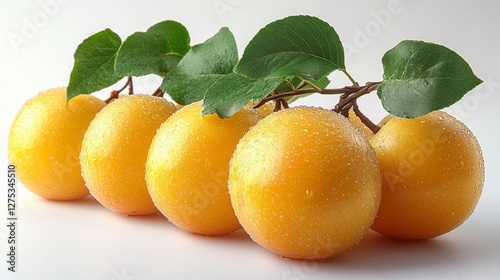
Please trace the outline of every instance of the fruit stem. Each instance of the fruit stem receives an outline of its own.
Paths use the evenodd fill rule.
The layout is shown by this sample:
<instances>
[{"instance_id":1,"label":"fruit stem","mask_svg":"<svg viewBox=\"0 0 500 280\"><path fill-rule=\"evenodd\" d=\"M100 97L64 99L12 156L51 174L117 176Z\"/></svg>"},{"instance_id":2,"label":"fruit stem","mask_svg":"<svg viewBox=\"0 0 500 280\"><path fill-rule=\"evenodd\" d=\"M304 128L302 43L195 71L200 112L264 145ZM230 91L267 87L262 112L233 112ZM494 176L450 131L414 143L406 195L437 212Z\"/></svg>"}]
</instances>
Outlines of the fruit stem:
<instances>
[{"instance_id":1,"label":"fruit stem","mask_svg":"<svg viewBox=\"0 0 500 280\"><path fill-rule=\"evenodd\" d=\"M368 82L362 87L355 87L360 90L358 90L352 93L344 93L349 95L345 96L344 96L340 98L339 103L335 106L334 111L339 113L343 111L345 107L358 98L375 90L376 90L381 82Z\"/></svg>"},{"instance_id":2,"label":"fruit stem","mask_svg":"<svg viewBox=\"0 0 500 280\"><path fill-rule=\"evenodd\" d=\"M127 82L123 85L123 87L116 91L119 93L121 93L125 88L129 87L129 93L127 94L132 95L133 93L133 83L132 76L128 76L127 78Z\"/></svg>"},{"instance_id":3,"label":"fruit stem","mask_svg":"<svg viewBox=\"0 0 500 280\"><path fill-rule=\"evenodd\" d=\"M270 101L279 99L289 97L300 95L313 93L317 93L326 95L341 94L346 94L350 96L360 92L362 93L348 99L350 100L345 104L343 104L343 107L348 103L357 98L363 95L375 90L381 82L369 82L362 86L346 86L342 88L328 89L316 88L298 89L288 92L283 93L279 93L274 92L270 95L264 98L258 103L253 108L258 108Z\"/></svg>"},{"instance_id":4,"label":"fruit stem","mask_svg":"<svg viewBox=\"0 0 500 280\"><path fill-rule=\"evenodd\" d=\"M318 92L322 92L323 90L323 89L318 87L312 83L308 81L304 81L303 87L304 86L309 85L310 87L314 89Z\"/></svg>"},{"instance_id":5,"label":"fruit stem","mask_svg":"<svg viewBox=\"0 0 500 280\"><path fill-rule=\"evenodd\" d=\"M284 93L276 94L277 95L272 94L262 99L259 103L254 106L254 108L258 108L270 101L288 97L312 93L329 94L341 94L345 92L344 89L322 89L319 93L317 89L311 88L309 89L298 89L294 91Z\"/></svg>"},{"instance_id":6,"label":"fruit stem","mask_svg":"<svg viewBox=\"0 0 500 280\"><path fill-rule=\"evenodd\" d=\"M341 70L348 78L351 82L353 86L358 87L359 87L359 85L357 81L355 81L355 79L348 73L346 69L341 69Z\"/></svg>"},{"instance_id":7,"label":"fruit stem","mask_svg":"<svg viewBox=\"0 0 500 280\"><path fill-rule=\"evenodd\" d=\"M161 87L158 88L154 91L156 92L153 92L152 96L161 97L165 96L164 95L164 93L161 89Z\"/></svg>"},{"instance_id":8,"label":"fruit stem","mask_svg":"<svg viewBox=\"0 0 500 280\"><path fill-rule=\"evenodd\" d=\"M284 99L282 98L278 98L280 99L276 99L275 105L273 111L273 112L277 112L281 110L283 106L282 100L283 101ZM279 96L279 92L278 94L277 90L273 90L271 94L273 96ZM253 108L257 108L259 107L255 107ZM288 104L287 105L288 107Z\"/></svg>"},{"instance_id":9,"label":"fruit stem","mask_svg":"<svg viewBox=\"0 0 500 280\"><path fill-rule=\"evenodd\" d=\"M133 93L133 81L132 76L128 76L127 79L127 81L120 89L111 91L110 95L104 102L108 104L113 100L119 98L119 94L128 86L129 90L129 93L127 94L132 95Z\"/></svg>"},{"instance_id":10,"label":"fruit stem","mask_svg":"<svg viewBox=\"0 0 500 280\"><path fill-rule=\"evenodd\" d=\"M119 95L119 92L115 90L112 90L109 97L105 100L103 101L107 104L108 104L115 99L117 99Z\"/></svg>"},{"instance_id":11,"label":"fruit stem","mask_svg":"<svg viewBox=\"0 0 500 280\"><path fill-rule=\"evenodd\" d=\"M127 94L132 95L134 94L134 90L132 89L134 89L133 84L132 76L128 76L127 78L127 82L126 86L128 84L129 89L129 93Z\"/></svg>"},{"instance_id":12,"label":"fruit stem","mask_svg":"<svg viewBox=\"0 0 500 280\"><path fill-rule=\"evenodd\" d=\"M286 80L285 81L285 82L290 88L291 89L294 91L298 90L297 89L290 81Z\"/></svg>"},{"instance_id":13,"label":"fruit stem","mask_svg":"<svg viewBox=\"0 0 500 280\"><path fill-rule=\"evenodd\" d=\"M374 123L360 111L359 107L356 101L354 101L352 105L352 108L356 116L360 119L362 123L366 126L375 134L381 129L380 126L379 126Z\"/></svg>"},{"instance_id":14,"label":"fruit stem","mask_svg":"<svg viewBox=\"0 0 500 280\"><path fill-rule=\"evenodd\" d=\"M284 99L280 99L281 102L284 109L285 107L285 109L289 108L289 105L287 101L283 98Z\"/></svg>"},{"instance_id":15,"label":"fruit stem","mask_svg":"<svg viewBox=\"0 0 500 280\"><path fill-rule=\"evenodd\" d=\"M272 94L264 98L258 103L252 108L255 108L256 109L260 107L266 103L270 101L288 97L305 94L310 93L314 93L318 92L314 89L303 89L301 90L297 90L290 92L283 93L274 95L275 94Z\"/></svg>"},{"instance_id":16,"label":"fruit stem","mask_svg":"<svg viewBox=\"0 0 500 280\"><path fill-rule=\"evenodd\" d=\"M374 133L377 133L381 128L373 122L361 112L357 103L357 98L375 91L382 82L368 82L363 86L359 86L345 70L343 71L350 79L353 82L353 86L346 86L342 88L328 89L324 89L315 87L306 89L296 88L291 87L294 91L283 93L279 93L275 90L268 96L252 107L257 109L269 101L275 100L276 102L274 110L275 113L283 108L289 108L288 104L285 98L288 97L312 93L327 94L341 94L339 101L334 107L333 111L341 114L346 117L349 117L349 110L352 108L357 117ZM306 82L304 85L308 84L312 85Z\"/></svg>"},{"instance_id":17,"label":"fruit stem","mask_svg":"<svg viewBox=\"0 0 500 280\"><path fill-rule=\"evenodd\" d=\"M345 93L346 94L342 94L339 98L339 102L335 108L334 107L333 111L339 113L344 116L344 117L349 118L349 111L352 106L353 106L353 102L347 103L341 110L337 110L337 106L349 97L349 94Z\"/></svg>"}]
</instances>

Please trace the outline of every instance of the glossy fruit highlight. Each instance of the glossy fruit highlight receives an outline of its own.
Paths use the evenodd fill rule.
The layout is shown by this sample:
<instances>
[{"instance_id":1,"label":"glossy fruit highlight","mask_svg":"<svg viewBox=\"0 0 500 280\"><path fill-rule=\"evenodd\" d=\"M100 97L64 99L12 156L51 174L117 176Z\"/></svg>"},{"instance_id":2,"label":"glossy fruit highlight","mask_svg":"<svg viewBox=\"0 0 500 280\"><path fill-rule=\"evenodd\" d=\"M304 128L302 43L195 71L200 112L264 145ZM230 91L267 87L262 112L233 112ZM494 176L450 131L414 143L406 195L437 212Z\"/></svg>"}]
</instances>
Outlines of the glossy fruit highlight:
<instances>
[{"instance_id":1,"label":"glossy fruit highlight","mask_svg":"<svg viewBox=\"0 0 500 280\"><path fill-rule=\"evenodd\" d=\"M242 138L235 151L231 162L229 174L229 189L234 210L241 224L253 240L270 250L285 257L300 259L323 259L340 253L347 250L359 242L370 227L377 212L381 194L380 170L374 152L363 133L353 126L349 120L338 114L325 109L305 107L296 107L275 113L263 119Z\"/></svg>"},{"instance_id":2,"label":"glossy fruit highlight","mask_svg":"<svg viewBox=\"0 0 500 280\"><path fill-rule=\"evenodd\" d=\"M84 137L80 158L82 169L82 174L92 195L103 205L113 211L127 215L142 215L151 214L157 211L147 191L145 180L145 166L147 154L152 140L159 126L176 111L175 105L160 97L136 94L129 96L121 97L114 101L101 111L91 123Z\"/></svg>"},{"instance_id":3,"label":"glossy fruit highlight","mask_svg":"<svg viewBox=\"0 0 500 280\"><path fill-rule=\"evenodd\" d=\"M241 228L232 208L227 186L229 163L236 145L245 132L262 118L256 111L247 106L229 118L223 120L214 114L202 116L201 101L184 107L162 125L152 143L149 153L146 166L146 179L149 192L157 208L173 223L181 228L190 232L205 235L222 235Z\"/></svg>"},{"instance_id":4,"label":"glossy fruit highlight","mask_svg":"<svg viewBox=\"0 0 500 280\"><path fill-rule=\"evenodd\" d=\"M15 165L18 178L28 190L44 198L54 200L75 200L86 196L89 192L82 177L78 158L84 134L91 121L98 112L107 104L92 95L81 95L66 102L66 89L61 87L50 89L40 93L23 105L15 118L11 127L8 143L9 162Z\"/></svg>"},{"instance_id":5,"label":"glossy fruit highlight","mask_svg":"<svg viewBox=\"0 0 500 280\"><path fill-rule=\"evenodd\" d=\"M479 144L471 132L464 124L443 111L435 111L419 118L404 119L396 117L386 118L380 131L371 138L370 142L376 152L381 168L383 183L383 195L378 215L372 227L375 231L394 238L415 240L435 237L447 233L462 224L472 213L480 196L484 180L484 163Z\"/></svg>"}]
</instances>

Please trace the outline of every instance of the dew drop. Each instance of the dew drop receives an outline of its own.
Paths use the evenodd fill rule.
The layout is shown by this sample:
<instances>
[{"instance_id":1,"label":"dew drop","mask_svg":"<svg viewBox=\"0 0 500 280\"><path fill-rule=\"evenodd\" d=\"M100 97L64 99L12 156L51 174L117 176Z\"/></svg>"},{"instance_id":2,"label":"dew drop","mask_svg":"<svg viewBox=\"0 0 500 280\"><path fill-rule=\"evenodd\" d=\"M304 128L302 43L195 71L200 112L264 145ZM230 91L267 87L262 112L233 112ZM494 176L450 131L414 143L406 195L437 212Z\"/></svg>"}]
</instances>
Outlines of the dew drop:
<instances>
[{"instance_id":1,"label":"dew drop","mask_svg":"<svg viewBox=\"0 0 500 280\"><path fill-rule=\"evenodd\" d=\"M306 190L306 194L307 198L311 198L313 195L313 191L309 190Z\"/></svg>"}]
</instances>

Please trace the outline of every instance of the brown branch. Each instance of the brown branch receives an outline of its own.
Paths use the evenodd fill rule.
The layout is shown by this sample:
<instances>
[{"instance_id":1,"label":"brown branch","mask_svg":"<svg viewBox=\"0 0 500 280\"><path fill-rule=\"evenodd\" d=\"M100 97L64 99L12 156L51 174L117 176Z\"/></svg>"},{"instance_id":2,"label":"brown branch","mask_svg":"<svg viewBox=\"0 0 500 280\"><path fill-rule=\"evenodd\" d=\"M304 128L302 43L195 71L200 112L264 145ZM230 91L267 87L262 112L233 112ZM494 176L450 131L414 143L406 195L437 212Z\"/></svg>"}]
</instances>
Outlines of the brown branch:
<instances>
[{"instance_id":1,"label":"brown branch","mask_svg":"<svg viewBox=\"0 0 500 280\"><path fill-rule=\"evenodd\" d=\"M377 86L382 82L374 82L376 83L368 82L370 83L365 83L367 84L359 89L359 90L340 100L338 104L335 106L334 111L339 113L343 111L346 106L350 103L354 101L358 98L375 90L379 87Z\"/></svg>"},{"instance_id":2,"label":"brown branch","mask_svg":"<svg viewBox=\"0 0 500 280\"><path fill-rule=\"evenodd\" d=\"M126 88L128 87L129 89L129 93L127 94L132 95L133 93L133 83L132 76L128 76L127 79L126 83L119 89L117 90L112 90L109 97L104 101L104 102L108 104L113 100L119 98L119 94Z\"/></svg>"},{"instance_id":3,"label":"brown branch","mask_svg":"<svg viewBox=\"0 0 500 280\"><path fill-rule=\"evenodd\" d=\"M161 89L161 87L157 88L153 93L152 96L161 97L165 96L164 95L164 93Z\"/></svg>"},{"instance_id":4,"label":"brown branch","mask_svg":"<svg viewBox=\"0 0 500 280\"><path fill-rule=\"evenodd\" d=\"M127 81L127 82L129 89L129 93L127 94L132 95L134 94L134 90L132 76L128 76Z\"/></svg>"},{"instance_id":5,"label":"brown branch","mask_svg":"<svg viewBox=\"0 0 500 280\"><path fill-rule=\"evenodd\" d=\"M263 99L257 104L253 108L259 108L264 104L270 101L279 99L289 97L300 95L313 93L317 93L327 95L329 95L351 93L358 91L365 87L347 86L342 88L328 89L322 89L318 90L313 88L303 89L298 89L294 91L284 93L274 94L269 95Z\"/></svg>"},{"instance_id":6,"label":"brown branch","mask_svg":"<svg viewBox=\"0 0 500 280\"><path fill-rule=\"evenodd\" d=\"M107 104L108 104L115 99L117 99L119 95L120 92L115 90L112 90L109 97L105 100L103 101Z\"/></svg>"},{"instance_id":7,"label":"brown branch","mask_svg":"<svg viewBox=\"0 0 500 280\"><path fill-rule=\"evenodd\" d=\"M352 108L363 124L365 124L372 132L376 133L380 128L370 120L360 111L356 101L360 97L369 93L377 89L382 82L367 82L364 86L360 86L356 83L352 86L346 86L342 88L326 89L311 88L303 89L299 88L289 92L283 93L279 93L275 90L271 94L264 98L252 108L258 108L270 101L275 100L276 102L274 112L281 110L283 108L288 108L288 104L284 98L289 97L312 93L317 93L325 95L341 94L339 101L332 110L348 118L349 114L349 110Z\"/></svg>"},{"instance_id":8,"label":"brown branch","mask_svg":"<svg viewBox=\"0 0 500 280\"><path fill-rule=\"evenodd\" d=\"M356 116L360 119L362 123L366 126L375 134L381 129L380 126L379 126L374 123L360 111L359 107L356 101L354 101L353 104L352 108Z\"/></svg>"}]
</instances>

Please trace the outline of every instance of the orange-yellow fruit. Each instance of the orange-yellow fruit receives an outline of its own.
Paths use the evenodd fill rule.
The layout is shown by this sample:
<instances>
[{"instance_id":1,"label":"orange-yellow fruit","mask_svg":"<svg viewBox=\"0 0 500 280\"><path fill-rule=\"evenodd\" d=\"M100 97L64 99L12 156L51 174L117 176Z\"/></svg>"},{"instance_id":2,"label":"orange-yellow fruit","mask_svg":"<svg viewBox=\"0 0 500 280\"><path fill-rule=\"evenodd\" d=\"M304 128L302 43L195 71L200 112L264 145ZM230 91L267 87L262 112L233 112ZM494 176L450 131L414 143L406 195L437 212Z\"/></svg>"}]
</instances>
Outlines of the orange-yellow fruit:
<instances>
[{"instance_id":1,"label":"orange-yellow fruit","mask_svg":"<svg viewBox=\"0 0 500 280\"><path fill-rule=\"evenodd\" d=\"M379 122L378 126L381 127L385 125L388 121L395 117L394 115L388 115L386 116Z\"/></svg>"},{"instance_id":2,"label":"orange-yellow fruit","mask_svg":"<svg viewBox=\"0 0 500 280\"><path fill-rule=\"evenodd\" d=\"M150 144L159 126L176 111L175 105L162 98L146 95L133 95L119 98L111 103L94 118L85 134L80 155L80 160L82 168L82 174L92 195L103 205L113 211L128 215L143 215L155 213L157 210L148 194L144 176L146 159Z\"/></svg>"},{"instance_id":3,"label":"orange-yellow fruit","mask_svg":"<svg viewBox=\"0 0 500 280\"><path fill-rule=\"evenodd\" d=\"M305 107L296 107L275 113L265 118L250 130L239 142L232 158L229 173L229 188L232 204L239 221L252 239L267 249L285 257L300 259L322 259L344 252L359 242L370 227L377 212L381 194L380 170L374 152L365 136L351 124L349 120L338 114L325 109Z\"/></svg>"},{"instance_id":4,"label":"orange-yellow fruit","mask_svg":"<svg viewBox=\"0 0 500 280\"><path fill-rule=\"evenodd\" d=\"M275 104L277 104L273 101L269 102L268 102L256 109L262 116L266 117L273 113L274 112Z\"/></svg>"},{"instance_id":5,"label":"orange-yellow fruit","mask_svg":"<svg viewBox=\"0 0 500 280\"><path fill-rule=\"evenodd\" d=\"M146 166L146 179L150 195L158 209L173 223L179 227L190 232L205 235L222 235L241 228L231 206L227 185L229 162L238 141L249 128L257 123L261 116L252 109L246 107L227 119L221 119L216 114L201 116L201 101L184 107L164 123L160 128L151 145Z\"/></svg>"},{"instance_id":6,"label":"orange-yellow fruit","mask_svg":"<svg viewBox=\"0 0 500 280\"><path fill-rule=\"evenodd\" d=\"M472 213L480 196L484 179L484 164L479 144L468 128L462 123L444 112L436 111L418 118L406 119L390 117L380 131L369 140L377 154L381 169L383 182L383 194L379 212L372 228L379 233L395 238L412 240L430 238L445 234L462 224Z\"/></svg>"},{"instance_id":7,"label":"orange-yellow fruit","mask_svg":"<svg viewBox=\"0 0 500 280\"><path fill-rule=\"evenodd\" d=\"M276 103L275 101L270 101L268 102L267 102L261 106L255 109L256 111L264 117L266 117L274 112L274 110ZM253 101L249 101L247 105L251 107L255 106L258 103L254 103Z\"/></svg>"},{"instance_id":8,"label":"orange-yellow fruit","mask_svg":"<svg viewBox=\"0 0 500 280\"><path fill-rule=\"evenodd\" d=\"M15 118L11 127L8 143L9 162L15 166L18 178L28 190L44 198L54 200L73 200L85 197L89 193L82 178L78 158L84 133L92 119L107 104L92 95L81 95L74 98L67 104L66 99L66 89L61 87L50 89L40 93L23 105Z\"/></svg>"}]
</instances>

